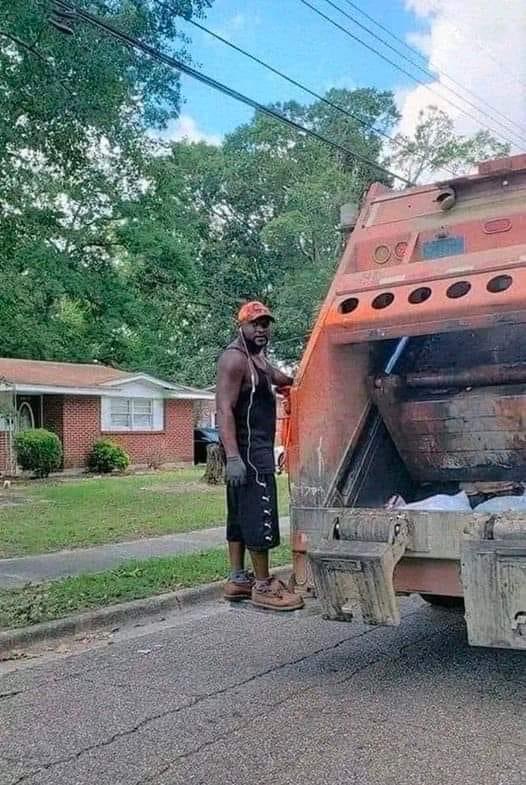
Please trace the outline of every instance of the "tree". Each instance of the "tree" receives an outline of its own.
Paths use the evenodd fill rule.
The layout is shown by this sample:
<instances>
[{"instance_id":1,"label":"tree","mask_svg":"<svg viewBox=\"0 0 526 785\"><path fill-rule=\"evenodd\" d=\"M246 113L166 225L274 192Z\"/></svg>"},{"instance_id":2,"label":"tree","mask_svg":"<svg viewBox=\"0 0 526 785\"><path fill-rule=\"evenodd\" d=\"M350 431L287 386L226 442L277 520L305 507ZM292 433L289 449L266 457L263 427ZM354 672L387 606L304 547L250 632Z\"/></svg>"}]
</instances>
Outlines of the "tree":
<instances>
[{"instance_id":1,"label":"tree","mask_svg":"<svg viewBox=\"0 0 526 785\"><path fill-rule=\"evenodd\" d=\"M419 182L429 177L435 172L446 169L450 172L457 173L483 160L507 155L510 149L508 144L498 142L488 131L479 131L472 136L462 136L455 133L453 121L446 113L435 106L430 106L425 110L420 110L418 123L412 138L400 133L395 136L390 148L389 164L405 175L410 181Z\"/></svg>"},{"instance_id":2,"label":"tree","mask_svg":"<svg viewBox=\"0 0 526 785\"><path fill-rule=\"evenodd\" d=\"M340 206L344 201L359 200L369 182L385 177L376 170L296 132L263 115L256 114L252 122L239 128L226 138L222 152L223 160L219 189L216 180L203 198L214 232L201 253L202 273L210 292L221 295L220 307L212 321L201 325L194 334L205 347L212 346L216 349L205 354L207 380L212 379L217 352L231 334L233 311L243 300L257 298L269 301L278 316L275 347L279 347L280 357L286 360L296 359L334 269L341 243L338 228ZM295 121L322 133L375 162L379 159L382 147L378 137L357 120L351 121L321 102L306 106L290 102L275 108ZM399 119L391 94L370 90L333 90L327 94L328 99L360 117L366 123L388 130Z\"/></svg>"},{"instance_id":3,"label":"tree","mask_svg":"<svg viewBox=\"0 0 526 785\"><path fill-rule=\"evenodd\" d=\"M293 365L298 359L318 309L330 283L341 252L339 213L342 203L353 202L358 205L367 187L376 179L392 184L384 173L303 135L259 113L249 122L228 135L222 147L182 143L171 144L166 156L155 159L148 170L149 189L128 206L127 223L119 232L133 289L138 294L140 320L133 327L121 361L128 367L141 367L191 384L204 385L212 384L218 352L234 337L234 313L244 300L256 298L269 302L278 317L273 349L277 359ZM322 133L374 162L384 163L384 141L357 120L352 121L320 101L307 106L292 102L275 107L295 121ZM432 111L415 133L418 140L427 139L432 158L426 169L469 162L479 156L501 152L496 142L484 135L456 141L448 118ZM368 90L330 91L329 98L370 125L388 133L399 119L391 94ZM405 154L393 168L412 167L413 148L406 145ZM443 143L440 151L433 148L439 138Z\"/></svg>"},{"instance_id":4,"label":"tree","mask_svg":"<svg viewBox=\"0 0 526 785\"><path fill-rule=\"evenodd\" d=\"M153 152L146 129L163 127L180 109L180 82L178 72L137 54L86 25L76 22L74 36L62 35L48 23L49 3L16 3L0 0L0 86L2 98L0 120L0 330L3 354L38 358L119 362L127 342L127 323L137 317L137 302L120 265L122 252L116 239L116 229L123 220L123 205L136 198L144 187L144 172ZM173 0L165 8L152 0L95 0L89 3L78 0L100 16L107 18L117 27L157 47L170 40L178 55L188 60L187 39L178 32L178 17L201 13L210 0Z\"/></svg>"},{"instance_id":5,"label":"tree","mask_svg":"<svg viewBox=\"0 0 526 785\"><path fill-rule=\"evenodd\" d=\"M327 146L260 113L228 135L220 147L182 142L164 146L152 139L152 129L163 127L179 110L181 99L178 73L135 52L77 21L74 36L63 36L48 24L46 3L16 3L0 0L0 82L2 112L0 116L0 333L3 355L75 361L95 360L200 385L212 383L218 353L234 334L234 313L244 300L256 298L268 301L278 317L274 347L277 358L292 364L298 359L317 310L331 280L340 252L339 209L345 202L359 203L365 190L375 180L393 184L374 164L385 164L385 143L375 131L390 133L400 119L391 93L370 89L328 91L327 100L342 107L347 115L320 101L305 105L292 100L274 107L289 118L360 154L366 161ZM434 108L423 116L413 140L399 135L388 164L418 179L446 166L454 168L506 150L487 134L456 138L450 118ZM179 57L189 60L187 39L178 31L178 16L200 15L212 0L172 0L165 5L149 0L76 0L121 29L161 49L169 44Z\"/></svg>"}]
</instances>

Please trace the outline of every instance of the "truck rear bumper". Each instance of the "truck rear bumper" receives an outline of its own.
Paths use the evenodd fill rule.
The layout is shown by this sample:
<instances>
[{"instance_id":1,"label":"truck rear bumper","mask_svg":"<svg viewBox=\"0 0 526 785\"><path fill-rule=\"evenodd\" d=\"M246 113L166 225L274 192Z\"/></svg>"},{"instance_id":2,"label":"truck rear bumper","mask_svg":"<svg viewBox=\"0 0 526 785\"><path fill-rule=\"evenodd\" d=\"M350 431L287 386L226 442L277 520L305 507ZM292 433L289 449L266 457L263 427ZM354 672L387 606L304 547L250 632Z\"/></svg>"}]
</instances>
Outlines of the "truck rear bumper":
<instances>
[{"instance_id":1,"label":"truck rear bumper","mask_svg":"<svg viewBox=\"0 0 526 785\"><path fill-rule=\"evenodd\" d=\"M403 510L320 508L316 514L323 517L322 537L315 544L297 528L300 521L296 514L293 539L296 566L303 565L303 581L313 583L326 618L350 622L358 609L365 622L372 624L398 625L399 615L396 594L418 593L457 597L464 596L470 645L526 649L526 516L515 513L486 514Z\"/></svg>"}]
</instances>

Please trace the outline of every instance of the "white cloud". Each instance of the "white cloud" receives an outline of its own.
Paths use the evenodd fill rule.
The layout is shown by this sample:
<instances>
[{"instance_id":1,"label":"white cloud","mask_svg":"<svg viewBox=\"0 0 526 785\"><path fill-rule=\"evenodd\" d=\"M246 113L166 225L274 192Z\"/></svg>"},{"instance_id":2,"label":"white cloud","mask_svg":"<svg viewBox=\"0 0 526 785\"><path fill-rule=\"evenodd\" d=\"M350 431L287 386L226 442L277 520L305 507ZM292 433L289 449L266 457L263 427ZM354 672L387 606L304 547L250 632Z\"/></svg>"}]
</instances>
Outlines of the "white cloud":
<instances>
[{"instance_id":1,"label":"white cloud","mask_svg":"<svg viewBox=\"0 0 526 785\"><path fill-rule=\"evenodd\" d=\"M495 136L506 137L517 142L512 151L526 150L526 59L524 45L526 38L526 14L523 0L457 0L406 0L406 6L428 25L427 33L411 34L409 39L426 56L430 70L442 74L432 86L437 95L431 93L422 86L400 92L398 97L402 115L400 130L404 133L410 133L414 130L420 110L431 104L438 106L452 116L458 133L472 133L488 125L492 127ZM464 90L459 85L481 97L495 109L492 109ZM469 118L458 109L452 106L449 101L464 108L473 117ZM483 115L464 101L469 101L480 107L489 117ZM505 121L504 116L523 127L524 131ZM446 87L450 87L462 97L451 95ZM455 80L455 85L448 76Z\"/></svg>"},{"instance_id":2,"label":"white cloud","mask_svg":"<svg viewBox=\"0 0 526 785\"><path fill-rule=\"evenodd\" d=\"M187 114L182 114L176 119L170 120L166 128L160 132L156 132L154 137L164 142L181 141L186 141L190 143L202 141L212 145L219 146L221 143L221 136L214 134L208 134L200 129L194 118Z\"/></svg>"},{"instance_id":3,"label":"white cloud","mask_svg":"<svg viewBox=\"0 0 526 785\"><path fill-rule=\"evenodd\" d=\"M245 15L241 13L236 13L226 25L232 30L240 30L244 28L246 23L246 19Z\"/></svg>"},{"instance_id":4,"label":"white cloud","mask_svg":"<svg viewBox=\"0 0 526 785\"><path fill-rule=\"evenodd\" d=\"M216 33L226 39L231 40L235 43L239 43L240 34L245 34L253 32L261 23L261 18L257 11L249 16L242 13L237 13L230 17L223 20L221 24L213 28ZM221 47L223 45L212 37L205 36L204 40L204 44L211 47L217 46Z\"/></svg>"}]
</instances>

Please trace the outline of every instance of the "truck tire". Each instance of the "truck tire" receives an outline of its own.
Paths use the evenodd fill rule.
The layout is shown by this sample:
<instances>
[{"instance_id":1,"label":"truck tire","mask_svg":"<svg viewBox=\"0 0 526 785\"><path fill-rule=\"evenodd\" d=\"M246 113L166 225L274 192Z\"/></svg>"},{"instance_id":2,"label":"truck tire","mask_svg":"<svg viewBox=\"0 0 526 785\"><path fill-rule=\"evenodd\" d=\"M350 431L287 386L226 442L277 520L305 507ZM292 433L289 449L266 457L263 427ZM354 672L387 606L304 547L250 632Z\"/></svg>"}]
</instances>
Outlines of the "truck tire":
<instances>
[{"instance_id":1,"label":"truck tire","mask_svg":"<svg viewBox=\"0 0 526 785\"><path fill-rule=\"evenodd\" d=\"M429 604L433 606L452 609L464 609L464 601L463 597L428 594L421 594L420 596Z\"/></svg>"}]
</instances>

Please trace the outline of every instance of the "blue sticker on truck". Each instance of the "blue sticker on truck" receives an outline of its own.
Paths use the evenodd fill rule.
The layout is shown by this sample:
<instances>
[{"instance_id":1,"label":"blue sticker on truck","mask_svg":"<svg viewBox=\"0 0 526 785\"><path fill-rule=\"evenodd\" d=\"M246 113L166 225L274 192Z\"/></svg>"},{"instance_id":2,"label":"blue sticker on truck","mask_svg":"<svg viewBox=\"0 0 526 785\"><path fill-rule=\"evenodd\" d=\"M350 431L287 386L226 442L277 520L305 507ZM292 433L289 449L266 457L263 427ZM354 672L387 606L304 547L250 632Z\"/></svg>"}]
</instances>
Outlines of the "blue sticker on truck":
<instances>
[{"instance_id":1,"label":"blue sticker on truck","mask_svg":"<svg viewBox=\"0 0 526 785\"><path fill-rule=\"evenodd\" d=\"M438 238L423 242L422 247L422 259L429 260L456 255L464 253L465 249L464 237L460 236L449 236L444 238Z\"/></svg>"}]
</instances>

